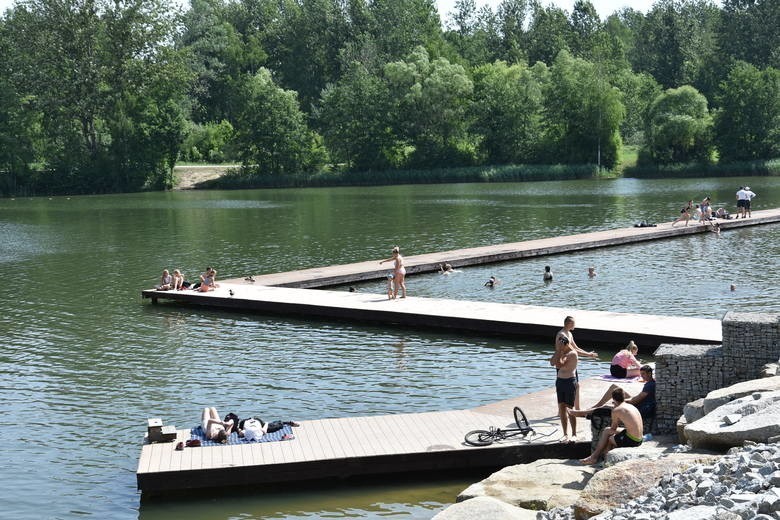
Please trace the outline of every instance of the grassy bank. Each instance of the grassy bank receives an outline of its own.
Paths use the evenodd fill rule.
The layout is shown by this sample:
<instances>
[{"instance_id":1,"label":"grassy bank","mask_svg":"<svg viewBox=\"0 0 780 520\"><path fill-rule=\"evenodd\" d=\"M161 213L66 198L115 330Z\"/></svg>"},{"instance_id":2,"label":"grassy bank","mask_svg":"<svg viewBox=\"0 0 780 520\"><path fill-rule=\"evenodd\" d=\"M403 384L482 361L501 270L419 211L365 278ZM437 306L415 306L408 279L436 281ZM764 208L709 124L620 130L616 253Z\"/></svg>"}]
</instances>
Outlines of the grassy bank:
<instances>
[{"instance_id":1,"label":"grassy bank","mask_svg":"<svg viewBox=\"0 0 780 520\"><path fill-rule=\"evenodd\" d=\"M222 176L199 185L198 189L229 189L336 186L363 186L409 184L426 184L470 182L506 182L529 181L565 180L594 178L599 174L596 165L508 165L506 166L492 166L421 170L393 170L377 172L335 172L329 171L312 174L303 174L276 176L268 176L260 174L251 175L241 172L230 172Z\"/></svg>"},{"instance_id":2,"label":"grassy bank","mask_svg":"<svg viewBox=\"0 0 780 520\"><path fill-rule=\"evenodd\" d=\"M780 158L775 159L739 162L724 164L709 164L691 163L654 166L635 166L625 168L623 173L625 177L644 178L684 178L707 177L756 176L780 176Z\"/></svg>"}]
</instances>

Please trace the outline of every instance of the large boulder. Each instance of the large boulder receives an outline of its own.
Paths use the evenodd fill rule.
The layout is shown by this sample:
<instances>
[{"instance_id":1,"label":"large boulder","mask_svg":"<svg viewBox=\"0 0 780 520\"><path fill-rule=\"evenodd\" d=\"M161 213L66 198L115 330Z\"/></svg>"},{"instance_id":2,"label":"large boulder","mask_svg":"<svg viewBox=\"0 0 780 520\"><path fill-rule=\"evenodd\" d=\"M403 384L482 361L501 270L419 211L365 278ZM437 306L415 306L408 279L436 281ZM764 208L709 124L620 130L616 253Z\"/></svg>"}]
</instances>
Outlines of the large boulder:
<instances>
[{"instance_id":1,"label":"large boulder","mask_svg":"<svg viewBox=\"0 0 780 520\"><path fill-rule=\"evenodd\" d=\"M775 376L747 381L735 384L728 387L711 391L704 399L704 413L708 414L717 408L734 400L743 397L759 392L767 392L780 391L780 376ZM694 421L688 420L689 423Z\"/></svg>"},{"instance_id":2,"label":"large boulder","mask_svg":"<svg viewBox=\"0 0 780 520\"><path fill-rule=\"evenodd\" d=\"M656 486L665 474L675 472L681 472L696 464L710 464L718 460L719 456L686 453L668 454L656 460L640 459L625 461L603 469L591 478L574 505L575 518L579 520L592 517L608 510L625 505L628 497L636 497L644 494L650 489Z\"/></svg>"},{"instance_id":3,"label":"large boulder","mask_svg":"<svg viewBox=\"0 0 780 520\"><path fill-rule=\"evenodd\" d=\"M685 427L685 436L690 444L695 447L721 449L743 445L744 441L765 442L770 438L780 434L780 391L775 391L755 394L737 399L714 410L701 419ZM727 415L730 421L734 424L727 424Z\"/></svg>"},{"instance_id":4,"label":"large boulder","mask_svg":"<svg viewBox=\"0 0 780 520\"><path fill-rule=\"evenodd\" d=\"M469 520L480 519L503 520L535 520L537 512L513 506L494 498L488 497L478 497L467 501L458 503L450 506L433 517L433 520Z\"/></svg>"},{"instance_id":5,"label":"large boulder","mask_svg":"<svg viewBox=\"0 0 780 520\"><path fill-rule=\"evenodd\" d=\"M594 467L581 465L578 461L550 459L541 459L531 463L509 466L470 486L457 497L458 502L482 496L489 496L513 505L532 510L547 510L556 507L567 507L574 503L590 478L596 471Z\"/></svg>"}]
</instances>

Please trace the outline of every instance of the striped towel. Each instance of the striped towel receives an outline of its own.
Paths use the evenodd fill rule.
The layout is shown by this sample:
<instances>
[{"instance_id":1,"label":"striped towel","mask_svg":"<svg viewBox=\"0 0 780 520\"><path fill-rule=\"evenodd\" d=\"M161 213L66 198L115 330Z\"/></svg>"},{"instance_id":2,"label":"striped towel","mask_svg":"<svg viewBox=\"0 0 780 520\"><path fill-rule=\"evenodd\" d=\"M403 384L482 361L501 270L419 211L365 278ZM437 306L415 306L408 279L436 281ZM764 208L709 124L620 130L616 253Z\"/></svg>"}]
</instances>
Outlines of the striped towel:
<instances>
[{"instance_id":1,"label":"striped towel","mask_svg":"<svg viewBox=\"0 0 780 520\"><path fill-rule=\"evenodd\" d=\"M292 429L290 425L285 425L282 429L274 432L264 434L260 439L253 441L246 440L242 437L239 437L237 432L233 432L228 436L227 445L236 444L250 444L253 442L270 442L286 440L285 435L289 436L289 438L294 438ZM199 439L202 446L224 446L221 443L207 439L201 426L191 428L191 439Z\"/></svg>"}]
</instances>

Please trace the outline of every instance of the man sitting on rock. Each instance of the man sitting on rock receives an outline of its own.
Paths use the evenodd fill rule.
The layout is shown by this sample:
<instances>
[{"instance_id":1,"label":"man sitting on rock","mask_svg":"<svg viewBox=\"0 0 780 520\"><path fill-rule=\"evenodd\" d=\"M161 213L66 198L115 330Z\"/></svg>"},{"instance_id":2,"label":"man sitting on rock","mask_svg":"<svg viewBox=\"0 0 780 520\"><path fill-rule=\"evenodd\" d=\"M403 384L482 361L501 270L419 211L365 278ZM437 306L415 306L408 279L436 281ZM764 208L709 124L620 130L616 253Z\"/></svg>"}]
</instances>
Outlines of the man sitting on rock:
<instances>
[{"instance_id":1,"label":"man sitting on rock","mask_svg":"<svg viewBox=\"0 0 780 520\"><path fill-rule=\"evenodd\" d=\"M656 383L653 377L653 368L649 365L643 365L640 369L640 376L644 385L641 392L632 397L627 391L623 391L625 402L629 403L637 407L645 423L651 422L655 418L656 410ZM607 390L599 401L590 408L583 410L571 411L572 415L579 417L586 417L606 404L612 397L613 390L621 388L617 385L613 383Z\"/></svg>"},{"instance_id":2,"label":"man sitting on rock","mask_svg":"<svg viewBox=\"0 0 780 520\"><path fill-rule=\"evenodd\" d=\"M612 419L611 426L603 430L597 446L590 456L579 461L587 465L597 463L601 455L605 455L612 449L616 447L636 447L642 444L643 421L637 408L632 404L625 402L625 396L621 387L612 391L612 399L616 406L612 410ZM569 410L570 415L582 413ZM621 422L625 428L618 428Z\"/></svg>"}]
</instances>

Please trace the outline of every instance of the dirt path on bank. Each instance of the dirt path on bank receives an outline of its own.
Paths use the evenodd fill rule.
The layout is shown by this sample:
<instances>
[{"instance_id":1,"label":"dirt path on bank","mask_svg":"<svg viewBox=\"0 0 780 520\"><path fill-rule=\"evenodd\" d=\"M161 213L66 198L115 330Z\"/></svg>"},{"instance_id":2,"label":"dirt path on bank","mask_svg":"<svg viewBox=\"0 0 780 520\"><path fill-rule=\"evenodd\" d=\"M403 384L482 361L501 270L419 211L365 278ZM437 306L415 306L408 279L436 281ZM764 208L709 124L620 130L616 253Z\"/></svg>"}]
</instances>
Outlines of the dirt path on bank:
<instances>
[{"instance_id":1,"label":"dirt path on bank","mask_svg":"<svg viewBox=\"0 0 780 520\"><path fill-rule=\"evenodd\" d=\"M230 165L196 165L178 166L174 167L174 174L176 178L176 183L173 190L186 190L195 189L196 185L202 182L214 179L223 175L231 169L241 167L237 163Z\"/></svg>"}]
</instances>

